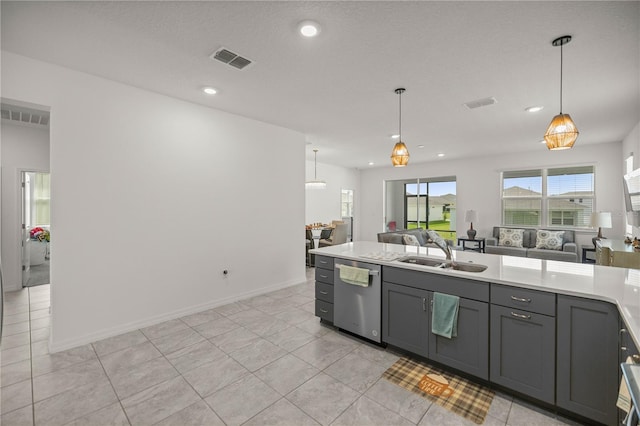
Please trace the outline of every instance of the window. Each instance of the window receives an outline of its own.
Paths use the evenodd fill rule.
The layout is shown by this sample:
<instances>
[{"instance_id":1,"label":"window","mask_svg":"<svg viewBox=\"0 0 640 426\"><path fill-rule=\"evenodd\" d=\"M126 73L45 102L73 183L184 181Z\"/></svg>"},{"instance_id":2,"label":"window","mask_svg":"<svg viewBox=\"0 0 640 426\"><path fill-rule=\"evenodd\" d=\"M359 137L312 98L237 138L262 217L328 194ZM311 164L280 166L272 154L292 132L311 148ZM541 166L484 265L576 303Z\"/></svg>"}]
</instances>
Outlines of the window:
<instances>
[{"instance_id":1,"label":"window","mask_svg":"<svg viewBox=\"0 0 640 426\"><path fill-rule=\"evenodd\" d=\"M353 197L354 190L342 189L341 192L341 217L353 217L353 206L354 202Z\"/></svg>"},{"instance_id":2,"label":"window","mask_svg":"<svg viewBox=\"0 0 640 426\"><path fill-rule=\"evenodd\" d=\"M595 175L594 166L584 166L517 171L502 172L502 196L503 224L517 226L589 227L590 217L594 210L595 198L594 183Z\"/></svg>"},{"instance_id":3,"label":"window","mask_svg":"<svg viewBox=\"0 0 640 426\"><path fill-rule=\"evenodd\" d=\"M455 239L455 232L456 184L455 177L444 177L440 178L432 178L390 181L386 181L386 203L385 207L386 217L386 226L388 230L426 228L438 231L443 238Z\"/></svg>"}]
</instances>

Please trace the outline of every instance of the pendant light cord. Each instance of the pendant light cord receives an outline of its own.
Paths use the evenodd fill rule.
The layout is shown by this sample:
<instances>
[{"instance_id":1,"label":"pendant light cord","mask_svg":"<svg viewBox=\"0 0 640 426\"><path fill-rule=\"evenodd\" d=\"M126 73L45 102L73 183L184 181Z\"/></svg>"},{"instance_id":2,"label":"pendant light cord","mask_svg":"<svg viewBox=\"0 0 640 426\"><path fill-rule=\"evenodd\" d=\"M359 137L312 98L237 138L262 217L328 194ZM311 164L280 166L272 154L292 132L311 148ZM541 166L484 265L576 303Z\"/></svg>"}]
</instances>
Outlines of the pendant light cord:
<instances>
[{"instance_id":1,"label":"pendant light cord","mask_svg":"<svg viewBox=\"0 0 640 426\"><path fill-rule=\"evenodd\" d=\"M399 91L399 139L397 140L402 141L401 134L402 113L402 103L401 101L402 91Z\"/></svg>"},{"instance_id":2,"label":"pendant light cord","mask_svg":"<svg viewBox=\"0 0 640 426\"><path fill-rule=\"evenodd\" d=\"M314 152L314 180L317 181L317 149L315 149Z\"/></svg>"},{"instance_id":3,"label":"pendant light cord","mask_svg":"<svg viewBox=\"0 0 640 426\"><path fill-rule=\"evenodd\" d=\"M562 103L563 83L563 46L564 42L562 42L560 46L561 54L561 64L560 93L560 114L562 114Z\"/></svg>"}]
</instances>

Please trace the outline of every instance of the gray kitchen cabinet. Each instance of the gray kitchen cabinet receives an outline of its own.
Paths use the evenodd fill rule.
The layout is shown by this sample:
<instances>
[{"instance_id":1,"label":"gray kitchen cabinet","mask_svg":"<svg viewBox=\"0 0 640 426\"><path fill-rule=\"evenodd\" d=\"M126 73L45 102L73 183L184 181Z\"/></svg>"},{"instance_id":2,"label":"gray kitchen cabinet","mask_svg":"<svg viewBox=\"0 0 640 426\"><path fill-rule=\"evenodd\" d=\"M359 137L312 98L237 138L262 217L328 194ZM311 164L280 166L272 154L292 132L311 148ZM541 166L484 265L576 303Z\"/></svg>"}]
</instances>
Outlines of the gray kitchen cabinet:
<instances>
[{"instance_id":1,"label":"gray kitchen cabinet","mask_svg":"<svg viewBox=\"0 0 640 426\"><path fill-rule=\"evenodd\" d=\"M429 311L428 307L430 294L428 291L382 281L382 341L413 353L427 357L430 331Z\"/></svg>"},{"instance_id":2,"label":"gray kitchen cabinet","mask_svg":"<svg viewBox=\"0 0 640 426\"><path fill-rule=\"evenodd\" d=\"M334 258L325 256L317 255L315 261L315 299L315 315L332 324L334 320L334 294L333 290L334 272Z\"/></svg>"},{"instance_id":3,"label":"gray kitchen cabinet","mask_svg":"<svg viewBox=\"0 0 640 426\"><path fill-rule=\"evenodd\" d=\"M558 308L557 319L558 323L557 384L557 405L563 408L598 422L611 425L616 424L618 415L616 403L619 381L619 322L617 308L613 304L570 296L558 295Z\"/></svg>"},{"instance_id":4,"label":"gray kitchen cabinet","mask_svg":"<svg viewBox=\"0 0 640 426\"><path fill-rule=\"evenodd\" d=\"M554 317L533 312L491 304L490 381L550 404L554 404L555 388L555 330L556 322Z\"/></svg>"},{"instance_id":5,"label":"gray kitchen cabinet","mask_svg":"<svg viewBox=\"0 0 640 426\"><path fill-rule=\"evenodd\" d=\"M461 292L454 281L460 281L465 285L472 285L470 280L455 280L435 274L422 273L418 275L411 274L414 283L418 283L422 288L383 281L382 311L383 331L382 341L484 379L488 379L488 346L489 342L488 325L488 303L467 299L461 297L458 318L458 336L448 339L431 333L431 303L433 296L432 288L443 290L438 287L445 283L451 285L446 289L450 292ZM385 269L385 278L389 275ZM481 288L485 283L478 283ZM392 274L391 279L398 278Z\"/></svg>"},{"instance_id":6,"label":"gray kitchen cabinet","mask_svg":"<svg viewBox=\"0 0 640 426\"><path fill-rule=\"evenodd\" d=\"M457 328L457 336L450 339L429 332L428 358L443 364L486 380L488 379L489 371L489 310L488 303L460 298Z\"/></svg>"}]
</instances>

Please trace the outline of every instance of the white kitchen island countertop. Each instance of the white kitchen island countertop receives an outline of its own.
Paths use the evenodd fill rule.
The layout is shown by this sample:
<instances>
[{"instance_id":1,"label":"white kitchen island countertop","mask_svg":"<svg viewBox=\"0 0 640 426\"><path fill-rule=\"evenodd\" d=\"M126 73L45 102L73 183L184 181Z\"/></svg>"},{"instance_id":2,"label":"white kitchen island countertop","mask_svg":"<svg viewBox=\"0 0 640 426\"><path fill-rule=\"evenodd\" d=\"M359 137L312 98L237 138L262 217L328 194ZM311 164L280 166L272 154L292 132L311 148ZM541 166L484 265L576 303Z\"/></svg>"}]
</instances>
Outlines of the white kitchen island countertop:
<instances>
[{"instance_id":1,"label":"white kitchen island countertop","mask_svg":"<svg viewBox=\"0 0 640 426\"><path fill-rule=\"evenodd\" d=\"M640 348L640 270L605 266L478 253L471 251L453 251L453 261L468 262L489 266L484 272L466 272L399 262L399 258L416 255L445 260L444 253L441 249L362 241L357 241L340 245L310 250L312 254L362 261L383 265L453 276L550 292L604 301L616 304L629 332L638 348Z\"/></svg>"}]
</instances>

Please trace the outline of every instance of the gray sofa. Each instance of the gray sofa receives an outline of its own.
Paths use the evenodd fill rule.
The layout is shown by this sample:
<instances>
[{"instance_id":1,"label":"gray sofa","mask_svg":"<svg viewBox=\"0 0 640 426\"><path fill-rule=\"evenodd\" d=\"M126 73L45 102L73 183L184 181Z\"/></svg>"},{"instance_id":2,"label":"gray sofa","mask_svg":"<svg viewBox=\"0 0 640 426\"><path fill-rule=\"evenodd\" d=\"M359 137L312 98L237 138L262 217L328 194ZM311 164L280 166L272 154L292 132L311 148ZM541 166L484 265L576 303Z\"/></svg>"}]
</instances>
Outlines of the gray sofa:
<instances>
[{"instance_id":1,"label":"gray sofa","mask_svg":"<svg viewBox=\"0 0 640 426\"><path fill-rule=\"evenodd\" d=\"M410 234L415 236L418 240L421 246L430 247L437 247L431 241L426 233L426 229L412 229L410 230L398 230L396 231L379 233L377 234L378 242L384 243L399 244L404 245L403 234ZM446 239L445 240L449 246L453 246L453 241Z\"/></svg>"},{"instance_id":2,"label":"gray sofa","mask_svg":"<svg viewBox=\"0 0 640 426\"><path fill-rule=\"evenodd\" d=\"M534 258L549 260L556 260L572 262L578 262L579 258L577 245L575 242L575 232L572 230L564 230L562 250L540 249L536 249L536 241L537 229L524 229L523 238L522 248L518 247L503 246L499 245L500 228L523 229L520 227L494 227L492 237L486 238L485 253ZM555 230L553 229L542 228L545 230Z\"/></svg>"}]
</instances>

